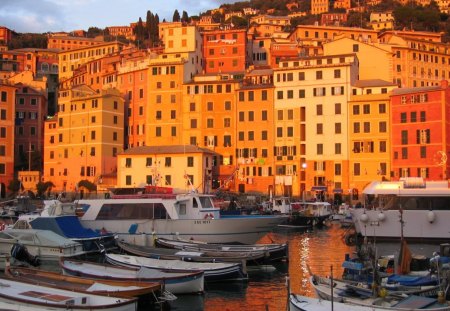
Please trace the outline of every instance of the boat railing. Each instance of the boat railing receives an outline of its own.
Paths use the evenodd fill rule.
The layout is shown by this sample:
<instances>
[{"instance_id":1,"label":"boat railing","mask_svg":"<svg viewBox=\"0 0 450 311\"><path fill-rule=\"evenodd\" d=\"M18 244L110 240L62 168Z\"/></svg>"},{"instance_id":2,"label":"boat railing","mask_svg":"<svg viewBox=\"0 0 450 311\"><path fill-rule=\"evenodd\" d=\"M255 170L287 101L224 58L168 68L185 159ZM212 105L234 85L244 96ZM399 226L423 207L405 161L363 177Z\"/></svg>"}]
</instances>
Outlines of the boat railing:
<instances>
[{"instance_id":1,"label":"boat railing","mask_svg":"<svg viewBox=\"0 0 450 311\"><path fill-rule=\"evenodd\" d=\"M141 198L156 199L176 199L176 195L174 194L124 194L122 195L111 195L111 199L137 199Z\"/></svg>"}]
</instances>

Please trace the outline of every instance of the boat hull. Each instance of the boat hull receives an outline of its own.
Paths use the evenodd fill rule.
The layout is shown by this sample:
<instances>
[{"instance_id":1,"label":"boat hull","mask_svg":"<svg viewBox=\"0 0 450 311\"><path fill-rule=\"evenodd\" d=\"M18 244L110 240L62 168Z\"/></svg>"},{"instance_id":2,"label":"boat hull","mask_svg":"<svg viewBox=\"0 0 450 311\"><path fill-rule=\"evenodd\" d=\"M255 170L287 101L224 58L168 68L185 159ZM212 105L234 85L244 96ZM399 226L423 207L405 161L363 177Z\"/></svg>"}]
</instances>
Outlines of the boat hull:
<instances>
[{"instance_id":1,"label":"boat hull","mask_svg":"<svg viewBox=\"0 0 450 311\"><path fill-rule=\"evenodd\" d=\"M192 239L212 243L229 243L251 244L255 243L279 224L285 221L286 217L282 216L250 215L248 216L227 216L220 219L202 219L198 220L192 219L188 220L181 219L175 220L171 219L143 220L88 220L82 219L82 225L88 228L100 230L105 229L116 234L121 239L129 243L140 245L154 245L154 241L155 237ZM134 227L133 233L130 229Z\"/></svg>"},{"instance_id":2,"label":"boat hull","mask_svg":"<svg viewBox=\"0 0 450 311\"><path fill-rule=\"evenodd\" d=\"M434 219L431 223L429 216L429 210L403 210L402 217L404 223L403 228L403 237L409 241L426 242L433 242L437 243L446 242L450 239L450 230L448 226L450 222L450 210L437 210L433 211L434 215ZM380 210L366 210L362 209L353 209L351 212L355 227L356 233L360 234L364 237L375 238L379 241L399 240L402 234L402 229L400 223L400 210L383 210L384 217L380 217ZM367 221L363 222L361 217L365 212L367 216Z\"/></svg>"}]
</instances>

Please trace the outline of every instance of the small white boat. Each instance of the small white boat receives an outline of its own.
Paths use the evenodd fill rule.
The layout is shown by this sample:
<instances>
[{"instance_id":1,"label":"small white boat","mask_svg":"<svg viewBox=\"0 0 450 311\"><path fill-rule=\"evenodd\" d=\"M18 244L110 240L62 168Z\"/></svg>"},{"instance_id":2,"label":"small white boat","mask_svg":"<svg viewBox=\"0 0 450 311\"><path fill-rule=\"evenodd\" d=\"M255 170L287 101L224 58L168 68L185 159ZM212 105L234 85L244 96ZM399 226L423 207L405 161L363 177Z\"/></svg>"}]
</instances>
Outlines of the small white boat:
<instances>
[{"instance_id":1,"label":"small white boat","mask_svg":"<svg viewBox=\"0 0 450 311\"><path fill-rule=\"evenodd\" d=\"M137 300L134 298L128 298L112 297L103 295L93 294L86 292L72 291L38 285L29 284L8 279L0 278L0 309L5 310L30 311L45 310L69 310L73 311L84 310L123 311L133 311L137 310Z\"/></svg>"},{"instance_id":2,"label":"small white boat","mask_svg":"<svg viewBox=\"0 0 450 311\"><path fill-rule=\"evenodd\" d=\"M79 243L63 237L51 231L47 230L23 229L13 229L10 228L0 231L0 253L4 253L11 254L11 251L15 246L20 245L24 246L29 254L33 256L37 256L40 261L57 261L62 257L72 257L86 254L81 244ZM22 259L15 257L20 260Z\"/></svg>"},{"instance_id":3,"label":"small white boat","mask_svg":"<svg viewBox=\"0 0 450 311\"><path fill-rule=\"evenodd\" d=\"M130 267L139 268L144 267L149 269L153 269L165 271L184 272L194 272L203 271L205 275L205 279L209 281L230 280L244 279L246 277L242 271L240 263L220 262L215 263L209 262L190 262L179 260L172 260L156 259L137 256L113 254L106 254L106 259L109 263L126 267Z\"/></svg>"},{"instance_id":4,"label":"small white boat","mask_svg":"<svg viewBox=\"0 0 450 311\"><path fill-rule=\"evenodd\" d=\"M289 311L328 311L332 310L337 311L370 311L387 310L383 308L369 307L359 306L338 302L333 302L326 300L316 298L308 297L296 294L290 294L289 301Z\"/></svg>"},{"instance_id":5,"label":"small white boat","mask_svg":"<svg viewBox=\"0 0 450 311\"><path fill-rule=\"evenodd\" d=\"M159 270L144 268L132 268L120 267L109 265L70 260L61 260L60 264L64 274L93 279L118 280L125 281L157 282L160 282L164 285L164 289L174 294L181 294L202 293L204 290L204 271L199 271L190 273L159 271Z\"/></svg>"}]
</instances>

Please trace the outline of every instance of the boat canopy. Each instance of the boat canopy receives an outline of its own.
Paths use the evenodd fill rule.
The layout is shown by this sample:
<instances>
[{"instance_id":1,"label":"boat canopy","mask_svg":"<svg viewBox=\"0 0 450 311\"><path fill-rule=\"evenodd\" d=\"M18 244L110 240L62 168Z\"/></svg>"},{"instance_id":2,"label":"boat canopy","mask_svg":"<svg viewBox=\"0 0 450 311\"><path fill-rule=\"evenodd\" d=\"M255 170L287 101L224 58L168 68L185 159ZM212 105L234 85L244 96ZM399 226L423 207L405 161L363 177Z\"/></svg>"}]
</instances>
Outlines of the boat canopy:
<instances>
[{"instance_id":1,"label":"boat canopy","mask_svg":"<svg viewBox=\"0 0 450 311\"><path fill-rule=\"evenodd\" d=\"M80 222L77 216L66 216L62 217L38 217L30 221L31 225L33 229L43 229L50 230L58 234L67 238L96 238L100 236L100 234L91 229L83 227Z\"/></svg>"}]
</instances>

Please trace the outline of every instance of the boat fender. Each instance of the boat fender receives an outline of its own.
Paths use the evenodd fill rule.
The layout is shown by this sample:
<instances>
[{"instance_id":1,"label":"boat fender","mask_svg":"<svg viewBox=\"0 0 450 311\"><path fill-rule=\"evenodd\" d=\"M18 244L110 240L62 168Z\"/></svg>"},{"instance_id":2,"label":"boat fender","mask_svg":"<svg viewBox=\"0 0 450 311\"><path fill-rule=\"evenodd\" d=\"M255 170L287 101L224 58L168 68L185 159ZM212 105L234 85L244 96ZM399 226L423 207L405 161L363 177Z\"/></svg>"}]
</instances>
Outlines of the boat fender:
<instances>
[{"instance_id":1,"label":"boat fender","mask_svg":"<svg viewBox=\"0 0 450 311\"><path fill-rule=\"evenodd\" d=\"M1 231L5 230L6 226L6 224L5 223L1 223L0 226L0 231Z\"/></svg>"},{"instance_id":2,"label":"boat fender","mask_svg":"<svg viewBox=\"0 0 450 311\"><path fill-rule=\"evenodd\" d=\"M427 215L427 220L428 218L429 223L433 223L435 221L436 217L435 213L433 212L435 211L430 210Z\"/></svg>"}]
</instances>

